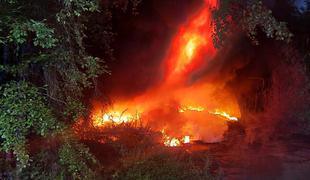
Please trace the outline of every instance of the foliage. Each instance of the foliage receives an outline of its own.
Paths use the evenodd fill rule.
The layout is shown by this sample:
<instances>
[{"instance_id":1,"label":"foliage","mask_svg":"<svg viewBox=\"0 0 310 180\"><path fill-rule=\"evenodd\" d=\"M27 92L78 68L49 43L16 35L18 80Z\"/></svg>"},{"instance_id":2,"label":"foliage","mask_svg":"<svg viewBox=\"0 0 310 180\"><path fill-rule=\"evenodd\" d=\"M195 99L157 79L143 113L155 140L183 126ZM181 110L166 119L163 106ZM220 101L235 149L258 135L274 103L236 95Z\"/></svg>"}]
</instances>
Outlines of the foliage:
<instances>
[{"instance_id":1,"label":"foliage","mask_svg":"<svg viewBox=\"0 0 310 180\"><path fill-rule=\"evenodd\" d=\"M51 179L49 180L58 179L94 179L95 175L96 168L98 165L97 161L91 153L90 155L89 149L79 142L78 142L76 137L69 130L65 130L47 139L42 146L45 146L39 150L41 151L35 154L29 166L24 169L18 176L19 178L24 179Z\"/></svg>"},{"instance_id":2,"label":"foliage","mask_svg":"<svg viewBox=\"0 0 310 180\"><path fill-rule=\"evenodd\" d=\"M2 86L0 99L1 105L1 129L0 131L3 142L1 143L2 149L8 152L12 150L16 156L19 163L20 169L26 167L29 161L29 155L27 151L27 137L32 133L44 136L56 130L57 121L53 113L56 110L51 108L50 104L55 104L54 100L68 106L67 111L73 117L81 110L81 106L77 99L77 95L81 96L82 91L81 84L85 87L91 84L90 80L102 72L98 69L101 67L97 63L101 60L90 56L83 50L83 35L77 36L81 39L70 39L65 42L66 36L74 37L78 34L83 34L82 23L76 20L84 13L94 11L99 8L96 1L70 1L47 2L59 10L52 10L50 15L36 13L36 4L42 8L49 8L44 6L38 1L13 1L1 2L1 5L4 10L1 14L1 42L12 46L19 61L1 65L1 69L8 74L15 76L17 81L13 81ZM38 85L38 82L32 81L31 75L34 66L42 68L44 77L43 82L48 85L55 84L54 86L47 86L40 91L34 86L30 86L28 82L20 80L24 79ZM33 52L26 56L19 53L21 49L26 43L32 46ZM65 34L61 32L69 25L74 30L74 34ZM52 93L53 89L58 84L57 95ZM66 21L57 21L62 14ZM78 47L68 47L67 44L78 44ZM76 51L81 52L78 56L68 56L76 53ZM71 94L65 92L69 89L72 89ZM79 163L78 159L73 159L70 163L75 160ZM80 149L80 153L86 149ZM34 12L30 12L32 8ZM80 26L76 26L79 22ZM82 51L78 51L79 47Z\"/></svg>"},{"instance_id":3,"label":"foliage","mask_svg":"<svg viewBox=\"0 0 310 180\"><path fill-rule=\"evenodd\" d=\"M3 150L7 152L13 150L21 167L25 167L29 160L29 156L27 152L26 147L27 135L31 132L35 133L42 136L46 136L49 132L57 128L57 124L55 119L52 114L50 109L46 105L44 101L37 88L33 87L27 83L22 81L20 82L13 82L0 86L0 133L2 140L1 146Z\"/></svg>"},{"instance_id":4,"label":"foliage","mask_svg":"<svg viewBox=\"0 0 310 180\"><path fill-rule=\"evenodd\" d=\"M64 142L61 146L59 150L59 161L62 167L62 174L67 174L74 179L94 179L95 175L94 171L90 168L97 164L97 162L93 155L89 152L89 149L82 144L77 141L76 138L72 138L68 137L70 138L66 138Z\"/></svg>"},{"instance_id":5,"label":"foliage","mask_svg":"<svg viewBox=\"0 0 310 180\"><path fill-rule=\"evenodd\" d=\"M44 48L50 48L55 47L57 40L54 35L54 30L47 27L44 23L33 20L31 20L24 22L20 23L16 23L12 24L10 28L11 28L7 37L6 38L8 42L4 42L2 43L7 43L22 44L26 42L29 33L34 33L35 37L33 38L33 42L35 46L38 46Z\"/></svg>"},{"instance_id":6,"label":"foliage","mask_svg":"<svg viewBox=\"0 0 310 180\"><path fill-rule=\"evenodd\" d=\"M61 168L58 162L57 156L53 151L49 150L42 150L42 151L34 155L33 160L29 163L31 164L22 170L22 172L17 176L21 179L30 180L37 180L44 179L49 180L60 179L64 179L64 175L58 172L61 172Z\"/></svg>"},{"instance_id":7,"label":"foliage","mask_svg":"<svg viewBox=\"0 0 310 180\"><path fill-rule=\"evenodd\" d=\"M292 34L287 27L286 23L281 21L277 21L273 16L271 10L265 7L261 0L247 0L243 1L233 0L221 0L220 5L218 9L214 9L213 14L214 21L215 27L215 31L213 36L213 40L216 47L222 46L229 35L233 33L233 31L239 30L245 32L248 37L256 44L258 44L258 40L256 38L258 29L264 32L268 38L274 38L277 40L282 40L287 42L291 41L293 35Z\"/></svg>"},{"instance_id":8,"label":"foliage","mask_svg":"<svg viewBox=\"0 0 310 180\"><path fill-rule=\"evenodd\" d=\"M15 48L14 50L19 61L13 63L1 65L1 69L7 73L23 79L32 80L29 75L32 71L31 67L36 66L36 69L41 68L43 73L41 76L45 84L47 84L47 96L50 103L60 106L69 111L72 109L72 105L82 97L83 88L91 86L94 80L99 74L103 73L106 66L102 66L104 61L96 57L90 56L85 50L83 40L85 36L85 27L83 23L88 17L87 13L99 11L99 5L96 0L86 1L77 0L54 1L48 1L49 7L39 1L33 0L28 2L20 1L1 2L5 11L0 15L2 30L0 34L2 42ZM33 52L28 54L20 53L21 49L24 45L32 46ZM63 116L67 118L72 118L80 114L73 113L80 111L80 104L77 109L71 113L65 113L73 116ZM38 5L45 10L40 13L36 12Z\"/></svg>"}]
</instances>

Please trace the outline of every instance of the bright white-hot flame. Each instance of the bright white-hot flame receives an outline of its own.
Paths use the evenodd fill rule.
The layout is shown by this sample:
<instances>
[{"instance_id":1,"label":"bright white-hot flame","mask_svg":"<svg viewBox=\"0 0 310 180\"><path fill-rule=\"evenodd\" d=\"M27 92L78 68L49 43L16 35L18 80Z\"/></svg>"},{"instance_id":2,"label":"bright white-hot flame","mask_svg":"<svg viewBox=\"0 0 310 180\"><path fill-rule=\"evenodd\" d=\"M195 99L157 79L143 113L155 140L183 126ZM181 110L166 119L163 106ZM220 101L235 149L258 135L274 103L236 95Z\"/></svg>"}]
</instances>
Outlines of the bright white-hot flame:
<instances>
[{"instance_id":1,"label":"bright white-hot flame","mask_svg":"<svg viewBox=\"0 0 310 180\"><path fill-rule=\"evenodd\" d=\"M190 136L185 136L183 139L183 143L186 144L190 143Z\"/></svg>"},{"instance_id":2,"label":"bright white-hot flame","mask_svg":"<svg viewBox=\"0 0 310 180\"><path fill-rule=\"evenodd\" d=\"M96 115L93 119L93 125L97 127L106 126L104 125L111 124L109 123L120 125L118 124L133 122L136 118L130 114L128 113L116 111L111 111L113 112L107 112L105 113L101 116Z\"/></svg>"},{"instance_id":3,"label":"bright white-hot flame","mask_svg":"<svg viewBox=\"0 0 310 180\"><path fill-rule=\"evenodd\" d=\"M180 141L176 138L172 138L169 142L168 140L168 146L172 147L176 147L181 145Z\"/></svg>"},{"instance_id":4,"label":"bright white-hot flame","mask_svg":"<svg viewBox=\"0 0 310 180\"><path fill-rule=\"evenodd\" d=\"M181 139L180 137L180 139L175 137L171 137L166 134L165 131L166 130L161 130L161 132L163 136L164 145L166 146L173 147L181 146L182 144L186 144L190 143L190 136L185 136Z\"/></svg>"},{"instance_id":5,"label":"bright white-hot flame","mask_svg":"<svg viewBox=\"0 0 310 180\"><path fill-rule=\"evenodd\" d=\"M185 51L187 58L192 58L192 57L197 46L197 44L196 44L194 39L190 39L192 40L189 40L187 44L186 43Z\"/></svg>"},{"instance_id":6,"label":"bright white-hot flame","mask_svg":"<svg viewBox=\"0 0 310 180\"><path fill-rule=\"evenodd\" d=\"M119 124L120 123L124 123L129 122L132 118L132 116L130 115L122 115L118 112L113 112L115 113L106 114L108 113L104 114L103 119L104 122L110 122L108 121Z\"/></svg>"}]
</instances>

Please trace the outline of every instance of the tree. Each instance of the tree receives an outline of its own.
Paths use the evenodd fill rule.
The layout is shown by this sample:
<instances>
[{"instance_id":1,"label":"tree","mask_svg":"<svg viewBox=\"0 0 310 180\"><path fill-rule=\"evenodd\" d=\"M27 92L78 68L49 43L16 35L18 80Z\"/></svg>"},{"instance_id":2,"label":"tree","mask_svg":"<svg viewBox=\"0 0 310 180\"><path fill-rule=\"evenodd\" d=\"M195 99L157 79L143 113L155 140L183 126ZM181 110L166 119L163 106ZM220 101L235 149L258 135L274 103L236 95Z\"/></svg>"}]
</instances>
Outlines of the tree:
<instances>
[{"instance_id":1,"label":"tree","mask_svg":"<svg viewBox=\"0 0 310 180\"><path fill-rule=\"evenodd\" d=\"M258 44L258 40L256 38L258 30L259 29L265 33L268 38L274 38L277 40L282 40L288 42L290 41L293 35L287 27L285 22L279 21L272 15L272 11L267 8L260 0L220 0L219 3L219 8L213 10L213 15L215 27L214 38L213 38L215 46L218 47L222 46L229 35L235 32L241 31L245 33L255 44Z\"/></svg>"},{"instance_id":2,"label":"tree","mask_svg":"<svg viewBox=\"0 0 310 180\"><path fill-rule=\"evenodd\" d=\"M85 1L81 0L62 0L58 1L52 0L45 1L37 0L24 1L20 0L5 0L0 2L0 43L5 51L0 66L1 81L0 88L1 93L0 98L0 121L1 149L8 153L13 152L17 162L15 177L21 177L28 173L30 178L39 173L43 174L43 171L36 172L36 164L41 164L47 161L35 159L45 152L50 152L46 159L53 158L57 160L57 166L61 167L51 179L65 175L65 177L79 179L83 177L90 177L94 170L88 167L88 161L94 158L88 153L88 149L78 142L76 137L72 133L69 127L75 119L83 113L85 109L82 100L84 88L91 88L95 80L100 74L108 72L104 60L90 55L85 48L84 41L86 28L85 23L93 13L100 13L101 8L109 12L114 6L128 7L128 1L107 1L103 4L96 0ZM35 141L41 138L47 143L52 140L56 140L56 145L51 148L43 147L31 157L29 153L30 140ZM103 18L110 19L111 13L101 13ZM110 36L106 36L104 40L110 44ZM140 1L133 0L131 4L136 4ZM15 159L11 159L14 168ZM51 166L48 161L46 167ZM105 26L109 26L109 20ZM108 45L107 50L111 50Z\"/></svg>"}]
</instances>

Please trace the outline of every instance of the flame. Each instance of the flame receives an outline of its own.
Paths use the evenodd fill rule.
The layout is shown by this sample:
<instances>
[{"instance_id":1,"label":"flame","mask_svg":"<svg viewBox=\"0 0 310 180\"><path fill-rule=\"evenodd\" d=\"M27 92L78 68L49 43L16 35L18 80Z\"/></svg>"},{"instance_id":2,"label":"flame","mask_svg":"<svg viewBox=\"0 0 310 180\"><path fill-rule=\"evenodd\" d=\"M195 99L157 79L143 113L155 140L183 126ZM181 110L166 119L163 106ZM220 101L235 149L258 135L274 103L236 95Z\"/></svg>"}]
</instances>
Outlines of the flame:
<instances>
[{"instance_id":1,"label":"flame","mask_svg":"<svg viewBox=\"0 0 310 180\"><path fill-rule=\"evenodd\" d=\"M198 106L197 107L193 106L187 106L179 108L179 112L182 113L188 111L194 111L201 112L205 110L205 108Z\"/></svg>"},{"instance_id":2,"label":"flame","mask_svg":"<svg viewBox=\"0 0 310 180\"><path fill-rule=\"evenodd\" d=\"M174 137L170 138L168 135L166 140L165 138L164 145L171 147L175 147L180 146L184 144L189 144L190 142L190 136L185 136L181 139L179 139Z\"/></svg>"},{"instance_id":3,"label":"flame","mask_svg":"<svg viewBox=\"0 0 310 180\"><path fill-rule=\"evenodd\" d=\"M216 108L215 112L212 112L212 114L218 115L230 120L234 121L238 121L238 118L236 117L234 117L223 111L221 111L217 109Z\"/></svg>"},{"instance_id":4,"label":"flame","mask_svg":"<svg viewBox=\"0 0 310 180\"><path fill-rule=\"evenodd\" d=\"M186 144L190 143L190 136L184 136L183 141L184 144Z\"/></svg>"},{"instance_id":5,"label":"flame","mask_svg":"<svg viewBox=\"0 0 310 180\"><path fill-rule=\"evenodd\" d=\"M176 147L181 145L180 141L176 138L171 138L170 140L170 138L163 143L167 146L174 147Z\"/></svg>"},{"instance_id":6,"label":"flame","mask_svg":"<svg viewBox=\"0 0 310 180\"><path fill-rule=\"evenodd\" d=\"M124 104L123 106L117 106L116 108L106 109L98 102L93 103L94 109L91 114L92 124L95 127L103 127L111 125L118 125L126 123L131 123L136 121L141 118L140 117L140 112L139 114L137 110L134 112L128 110L130 109L126 108L123 108Z\"/></svg>"},{"instance_id":7,"label":"flame","mask_svg":"<svg viewBox=\"0 0 310 180\"><path fill-rule=\"evenodd\" d=\"M93 125L96 126L103 126L108 123L119 124L131 122L134 119L132 115L128 114L123 114L123 112L107 112L109 113L104 113L104 115L100 118L95 118L93 122Z\"/></svg>"},{"instance_id":8,"label":"flame","mask_svg":"<svg viewBox=\"0 0 310 180\"><path fill-rule=\"evenodd\" d=\"M133 115L128 112L125 112L128 110L126 109L123 111L112 111L104 113L97 114L92 117L93 121L92 121L94 126L97 127L101 127L103 126L112 124L117 125L124 123L128 123L136 121L140 118L140 116L137 112L136 115ZM208 113L220 116L228 120L237 121L239 121L237 117L232 116L226 112L217 109L214 111L208 111ZM206 110L206 108L199 106L184 106L180 108L179 108L178 112L180 113L184 113L189 111L196 112L202 112Z\"/></svg>"},{"instance_id":9,"label":"flame","mask_svg":"<svg viewBox=\"0 0 310 180\"><path fill-rule=\"evenodd\" d=\"M185 48L186 48L185 51L187 58L187 59L191 59L194 54L195 50L197 47L197 42L194 41L197 39L192 38L187 44Z\"/></svg>"},{"instance_id":10,"label":"flame","mask_svg":"<svg viewBox=\"0 0 310 180\"><path fill-rule=\"evenodd\" d=\"M171 83L172 82L176 82L183 78L190 73L194 71L205 63L201 57L207 54L210 60L213 57L216 51L212 43L212 33L213 29L211 25L211 20L210 5L215 6L214 2L206 2L203 8L194 16L187 23L182 26L172 42L170 49L167 54L166 60L164 61L166 68L166 80Z\"/></svg>"},{"instance_id":11,"label":"flame","mask_svg":"<svg viewBox=\"0 0 310 180\"><path fill-rule=\"evenodd\" d=\"M175 137L171 137L166 134L164 129L162 130L161 131L161 132L163 136L164 145L170 147L176 147L181 146L181 145L190 143L190 136L187 135L180 139Z\"/></svg>"},{"instance_id":12,"label":"flame","mask_svg":"<svg viewBox=\"0 0 310 180\"><path fill-rule=\"evenodd\" d=\"M211 114L217 115L222 117L228 120L237 121L238 121L238 118L233 116L232 116L226 112L222 111L218 109L214 110L216 111L207 111ZM205 108L200 106L194 107L196 106L187 106L179 108L179 112L182 113L186 112L187 111L192 111L201 112L205 111Z\"/></svg>"}]
</instances>

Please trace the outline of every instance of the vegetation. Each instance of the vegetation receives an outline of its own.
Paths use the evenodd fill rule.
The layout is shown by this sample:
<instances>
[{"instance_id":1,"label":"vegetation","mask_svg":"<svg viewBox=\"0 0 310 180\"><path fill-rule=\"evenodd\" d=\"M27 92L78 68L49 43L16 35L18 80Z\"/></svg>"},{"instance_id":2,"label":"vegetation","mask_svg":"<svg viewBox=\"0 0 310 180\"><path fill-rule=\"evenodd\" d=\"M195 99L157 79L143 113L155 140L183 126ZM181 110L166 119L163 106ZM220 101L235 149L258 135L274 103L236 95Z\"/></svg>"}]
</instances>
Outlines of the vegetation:
<instances>
[{"instance_id":1,"label":"vegetation","mask_svg":"<svg viewBox=\"0 0 310 180\"><path fill-rule=\"evenodd\" d=\"M86 112L82 100L84 88L90 88L98 75L108 72L104 60L90 55L86 52L84 42L86 28L85 23L93 13L101 13L103 18L110 19L111 13L106 13L118 5L123 8L127 7L129 2L121 1L108 2L104 4L94 0L87 1L77 0L48 1L32 0L28 1L12 0L1 1L0 7L1 11L0 16L0 41L3 52L3 59L0 64L1 93L0 98L0 122L1 148L5 153L6 158L2 159L6 165L11 164L4 168L1 179L19 177L23 179L27 177L31 179L53 178L91 179L93 172L88 161L95 163L93 156L88 153L88 149L78 142L77 138L67 134L73 134L68 129L77 117ZM52 141L53 147L39 147L39 150L31 150L42 138L47 142ZM106 36L104 40L109 43L111 36ZM138 1L132 1L135 8ZM55 164L51 164L50 159L54 160ZM108 21L106 26L110 26ZM105 48L109 50L109 46Z\"/></svg>"},{"instance_id":2,"label":"vegetation","mask_svg":"<svg viewBox=\"0 0 310 180\"><path fill-rule=\"evenodd\" d=\"M191 156L187 153L174 151L169 150L157 149L156 152L149 152L145 155L141 154L139 155L137 154L129 156L130 158L124 160L122 169L118 170L114 175L114 179L127 180L136 179L142 180L151 179L157 180L164 179L171 180L202 179L207 180L216 179L210 175L209 165L206 161L203 169L196 166L193 161ZM208 157L205 157L207 162Z\"/></svg>"},{"instance_id":3,"label":"vegetation","mask_svg":"<svg viewBox=\"0 0 310 180\"><path fill-rule=\"evenodd\" d=\"M56 130L57 126L56 121L52 114L50 109L45 105L43 99L38 93L37 89L24 82L12 82L8 84L3 85L0 90L1 94L0 102L1 106L0 114L0 127L1 125L0 133L2 140L2 149L7 152L13 149L13 152L16 156L20 168L25 167L29 160L29 156L26 149L26 136L32 131L41 136L45 136L51 131Z\"/></svg>"},{"instance_id":4,"label":"vegetation","mask_svg":"<svg viewBox=\"0 0 310 180\"><path fill-rule=\"evenodd\" d=\"M100 144L94 145L102 151L97 153L94 149L94 154L101 153L105 148L109 151L104 153L115 155L111 158L108 154L100 159L103 168L102 173L104 179L113 179L118 180L129 179L127 180L136 179L144 180L151 179L158 180L162 179L177 180L182 179L186 180L191 178L196 179L204 179L208 180L217 179L218 177L216 173L211 173L211 166L212 164L206 152L191 153L186 151L187 147L182 147L174 148L164 146L162 142L162 133L153 131L150 128L144 127L135 123L124 123L124 124L108 126L103 128L87 128L83 125L76 129L89 144L98 141L104 142L104 145Z\"/></svg>"},{"instance_id":5,"label":"vegetation","mask_svg":"<svg viewBox=\"0 0 310 180\"><path fill-rule=\"evenodd\" d=\"M213 13L214 22L215 26L214 43L216 47L221 47L227 39L229 35L235 33L239 31L243 32L252 40L255 45L259 43L256 38L259 29L265 33L267 37L285 41L290 42L293 36L287 27L285 22L279 21L272 15L272 11L263 4L261 0L220 0L220 8L214 10Z\"/></svg>"}]
</instances>

